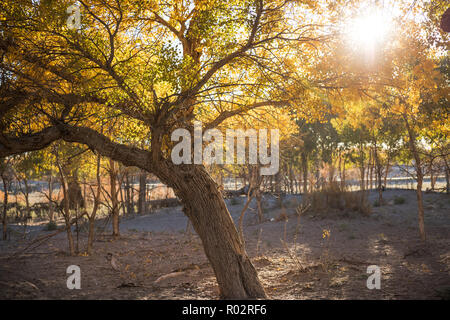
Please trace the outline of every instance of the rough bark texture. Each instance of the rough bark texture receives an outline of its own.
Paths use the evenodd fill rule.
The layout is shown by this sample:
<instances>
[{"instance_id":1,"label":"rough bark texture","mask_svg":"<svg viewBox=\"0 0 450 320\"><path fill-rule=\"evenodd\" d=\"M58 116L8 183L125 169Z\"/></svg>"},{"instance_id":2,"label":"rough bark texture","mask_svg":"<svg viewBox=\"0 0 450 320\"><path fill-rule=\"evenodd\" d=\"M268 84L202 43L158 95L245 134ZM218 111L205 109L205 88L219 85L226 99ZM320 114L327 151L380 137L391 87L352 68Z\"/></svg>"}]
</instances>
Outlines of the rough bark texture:
<instances>
[{"instance_id":1,"label":"rough bark texture","mask_svg":"<svg viewBox=\"0 0 450 320\"><path fill-rule=\"evenodd\" d=\"M227 299L238 299L261 298L266 297L265 292L258 278L256 270L248 257L243 244L217 185L208 174L204 167L195 165L185 166L175 166L171 163L161 161L154 172L161 180L174 189L175 193L182 201L184 205L183 210L190 220L195 230L202 240L205 252L214 270L219 285L221 297Z\"/></svg>"}]
</instances>

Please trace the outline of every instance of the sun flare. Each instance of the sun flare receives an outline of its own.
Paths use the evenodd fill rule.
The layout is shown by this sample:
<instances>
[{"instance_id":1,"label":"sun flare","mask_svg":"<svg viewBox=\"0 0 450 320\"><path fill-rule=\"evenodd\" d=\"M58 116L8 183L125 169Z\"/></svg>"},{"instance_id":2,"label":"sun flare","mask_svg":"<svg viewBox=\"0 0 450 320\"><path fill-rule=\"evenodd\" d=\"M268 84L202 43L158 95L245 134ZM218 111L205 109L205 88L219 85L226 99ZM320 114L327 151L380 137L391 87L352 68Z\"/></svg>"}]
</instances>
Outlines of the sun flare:
<instances>
[{"instance_id":1,"label":"sun flare","mask_svg":"<svg viewBox=\"0 0 450 320\"><path fill-rule=\"evenodd\" d=\"M349 41L351 46L368 50L373 50L382 45L386 40L391 30L391 17L383 12L374 12L359 17L353 20L349 23L347 32Z\"/></svg>"}]
</instances>

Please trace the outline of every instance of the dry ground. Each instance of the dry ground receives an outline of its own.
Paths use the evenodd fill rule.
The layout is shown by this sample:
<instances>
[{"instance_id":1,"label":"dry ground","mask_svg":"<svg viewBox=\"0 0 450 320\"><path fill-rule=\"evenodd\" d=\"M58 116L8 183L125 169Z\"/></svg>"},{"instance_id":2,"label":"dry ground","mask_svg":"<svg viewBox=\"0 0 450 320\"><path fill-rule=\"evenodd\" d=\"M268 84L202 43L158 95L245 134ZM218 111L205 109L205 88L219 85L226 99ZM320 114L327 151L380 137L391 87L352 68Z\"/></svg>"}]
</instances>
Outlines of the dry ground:
<instances>
[{"instance_id":1,"label":"dry ground","mask_svg":"<svg viewBox=\"0 0 450 320\"><path fill-rule=\"evenodd\" d=\"M310 214L297 218L294 213L296 200L293 196L285 201L287 207L284 211L288 216L288 221L277 221L284 209L274 208L274 199L265 199L267 221L258 225L254 210L247 211L245 222L246 246L270 298L277 299L437 299L450 297L450 196L441 194L425 194L427 238L426 244L419 243L415 195L414 191L385 191L384 196L388 203L380 207L374 207L371 215L363 216L352 213L330 213L326 216ZM204 254L200 241L196 235L186 232L186 219L179 208L162 210L150 215L122 219L122 238L113 242L107 232L97 237L93 256L67 256L67 246L65 234L61 234L40 246L21 255L10 256L25 246L33 238L46 234L40 226L34 226L25 241L13 240L0 242L0 299L218 299L218 288L211 268ZM69 290L66 286L66 268L70 265L78 265L81 269L81 290ZM381 290L369 290L366 286L368 265L378 265L382 270ZM241 199L239 204L227 202L233 217L237 219L245 199ZM112 253L120 264L121 271L114 270L106 257L107 253ZM180 272L173 277L155 282L158 278L172 272ZM404 204L393 204L394 196L401 196L406 200ZM372 203L377 198L374 192L370 197ZM84 248L84 234L79 248Z\"/></svg>"}]
</instances>

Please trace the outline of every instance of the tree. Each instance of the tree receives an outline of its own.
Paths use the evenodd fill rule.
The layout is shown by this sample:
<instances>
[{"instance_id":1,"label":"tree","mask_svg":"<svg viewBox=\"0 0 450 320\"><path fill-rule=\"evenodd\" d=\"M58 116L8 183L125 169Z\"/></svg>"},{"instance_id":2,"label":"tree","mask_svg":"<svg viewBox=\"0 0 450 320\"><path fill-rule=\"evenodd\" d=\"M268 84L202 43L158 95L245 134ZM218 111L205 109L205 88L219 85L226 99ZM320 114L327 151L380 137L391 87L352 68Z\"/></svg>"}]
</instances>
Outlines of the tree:
<instances>
[{"instance_id":1,"label":"tree","mask_svg":"<svg viewBox=\"0 0 450 320\"><path fill-rule=\"evenodd\" d=\"M195 1L81 1L82 17L80 30L68 30L65 25L67 1L2 1L1 45L2 55L1 69L6 78L2 85L5 89L2 122L1 156L42 149L58 139L84 144L102 155L129 166L135 166L155 175L164 183L173 189L184 205L183 211L189 218L200 237L216 275L222 298L247 298L265 297L265 293L216 184L202 165L174 165L170 160L170 133L179 126L191 129L194 118L207 117L204 128L214 128L228 118L261 107L273 108L294 105L304 87L297 79L296 66L291 59L316 50L314 45L325 37L317 31L321 18L310 14L317 6L308 1L295 3L286 1ZM120 129L108 136L99 132L99 120L117 119L116 129L122 123L140 128L147 133L148 148L137 148ZM18 129L14 124L18 116L30 125ZM295 12L295 19L284 16L288 9ZM311 17L317 17L319 24L311 23Z\"/></svg>"},{"instance_id":2,"label":"tree","mask_svg":"<svg viewBox=\"0 0 450 320\"><path fill-rule=\"evenodd\" d=\"M120 182L118 185L118 173L117 164L110 158L109 163L108 171L110 180L110 188L109 197L111 201L111 213L113 230L112 234L114 239L118 239L120 235L119 226L120 214L119 209L118 188L120 188Z\"/></svg>"},{"instance_id":3,"label":"tree","mask_svg":"<svg viewBox=\"0 0 450 320\"><path fill-rule=\"evenodd\" d=\"M405 38L409 41L409 46L405 46L407 50L397 61L397 65L401 72L396 81L400 84L390 89L387 93L391 98L392 106L387 113L392 117L400 117L404 122L407 135L406 141L408 142L409 150L414 160L413 162L416 174L418 211L420 236L422 240L426 239L424 219L424 210L422 190L424 174L423 162L423 158L419 149L419 146L423 131L431 124L429 113L426 112L425 103L432 101L436 103L442 100L448 100L444 90L440 89L444 80L436 63L436 59L429 56L430 46L420 35L420 30L410 29L409 36Z\"/></svg>"}]
</instances>

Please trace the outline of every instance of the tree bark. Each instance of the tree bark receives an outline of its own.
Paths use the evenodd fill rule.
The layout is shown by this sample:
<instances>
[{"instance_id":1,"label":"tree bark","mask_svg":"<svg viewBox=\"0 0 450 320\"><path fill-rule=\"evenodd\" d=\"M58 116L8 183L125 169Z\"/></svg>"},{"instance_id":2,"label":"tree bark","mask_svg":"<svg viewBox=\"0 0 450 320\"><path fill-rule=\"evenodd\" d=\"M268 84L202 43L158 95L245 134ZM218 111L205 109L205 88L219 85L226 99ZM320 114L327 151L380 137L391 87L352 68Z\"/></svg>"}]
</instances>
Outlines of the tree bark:
<instances>
[{"instance_id":1,"label":"tree bark","mask_svg":"<svg viewBox=\"0 0 450 320\"><path fill-rule=\"evenodd\" d=\"M225 299L265 298L266 294L258 278L257 273L249 258L220 192L216 184L208 174L205 168L201 165L175 166L171 162L162 160L155 164L154 172L164 183L173 188L176 194L182 201L184 205L183 210L192 223L195 230L202 240L205 252L214 270L220 290L221 297Z\"/></svg>"},{"instance_id":2,"label":"tree bark","mask_svg":"<svg viewBox=\"0 0 450 320\"><path fill-rule=\"evenodd\" d=\"M139 175L139 188L138 207L138 213L144 215L142 214L146 214L146 183L147 173L143 170L142 169Z\"/></svg>"},{"instance_id":3,"label":"tree bark","mask_svg":"<svg viewBox=\"0 0 450 320\"><path fill-rule=\"evenodd\" d=\"M111 208L112 224L113 230L112 235L114 239L118 239L120 237L119 226L119 211L118 194L116 185L117 179L117 173L115 161L111 159L109 160L110 168L109 172L110 180L110 188L111 204L112 210Z\"/></svg>"}]
</instances>

